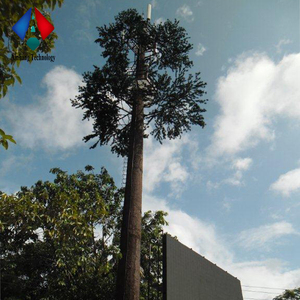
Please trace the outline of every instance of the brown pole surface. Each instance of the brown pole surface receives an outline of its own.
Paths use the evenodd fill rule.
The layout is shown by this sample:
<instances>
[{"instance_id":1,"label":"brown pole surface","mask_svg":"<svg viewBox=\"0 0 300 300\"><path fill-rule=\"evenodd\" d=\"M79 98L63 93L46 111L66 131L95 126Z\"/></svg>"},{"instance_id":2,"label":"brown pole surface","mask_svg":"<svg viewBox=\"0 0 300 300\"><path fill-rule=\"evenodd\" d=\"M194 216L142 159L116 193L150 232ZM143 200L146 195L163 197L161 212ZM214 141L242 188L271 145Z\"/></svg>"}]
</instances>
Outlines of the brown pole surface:
<instances>
[{"instance_id":1,"label":"brown pole surface","mask_svg":"<svg viewBox=\"0 0 300 300\"><path fill-rule=\"evenodd\" d=\"M121 239L121 249L122 257L119 263L118 269L117 288L117 300L139 300L140 296L140 261L141 239L141 223L142 201L143 162L143 147L144 125L144 104L142 95L138 92L135 99L133 106L131 125L130 145L129 150L127 172L125 194ZM141 48L138 55L137 72L136 79L138 80L143 76L145 53Z\"/></svg>"}]
</instances>

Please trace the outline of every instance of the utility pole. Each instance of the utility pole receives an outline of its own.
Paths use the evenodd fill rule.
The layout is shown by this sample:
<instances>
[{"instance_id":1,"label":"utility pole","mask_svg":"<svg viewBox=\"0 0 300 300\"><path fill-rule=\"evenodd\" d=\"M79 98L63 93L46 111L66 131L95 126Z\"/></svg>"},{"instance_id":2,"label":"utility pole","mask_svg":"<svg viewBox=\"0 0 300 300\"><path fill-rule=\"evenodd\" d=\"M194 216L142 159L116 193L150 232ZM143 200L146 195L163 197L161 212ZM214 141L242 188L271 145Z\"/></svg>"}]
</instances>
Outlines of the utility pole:
<instances>
[{"instance_id":1,"label":"utility pole","mask_svg":"<svg viewBox=\"0 0 300 300\"><path fill-rule=\"evenodd\" d=\"M129 146L125 194L123 216L123 220L121 234L121 251L122 257L119 263L117 281L117 300L140 300L140 263L141 241L141 226L142 204L143 159L144 118L144 102L141 90L147 79L147 72L145 62L145 49L143 45L138 45L137 57L136 76L137 91L133 102ZM151 6L149 3L148 7L147 22L151 20Z\"/></svg>"}]
</instances>

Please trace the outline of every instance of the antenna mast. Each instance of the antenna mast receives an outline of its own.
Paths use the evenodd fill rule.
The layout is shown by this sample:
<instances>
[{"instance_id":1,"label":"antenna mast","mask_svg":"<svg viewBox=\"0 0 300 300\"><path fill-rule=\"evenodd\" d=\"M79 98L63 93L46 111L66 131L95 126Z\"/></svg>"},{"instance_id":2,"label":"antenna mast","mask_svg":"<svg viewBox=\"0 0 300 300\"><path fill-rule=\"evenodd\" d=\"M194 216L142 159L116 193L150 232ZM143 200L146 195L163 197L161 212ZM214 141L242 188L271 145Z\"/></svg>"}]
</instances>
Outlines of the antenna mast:
<instances>
[{"instance_id":1,"label":"antenna mast","mask_svg":"<svg viewBox=\"0 0 300 300\"><path fill-rule=\"evenodd\" d=\"M147 16L147 20L149 20L150 22L151 18L151 4L148 4Z\"/></svg>"}]
</instances>

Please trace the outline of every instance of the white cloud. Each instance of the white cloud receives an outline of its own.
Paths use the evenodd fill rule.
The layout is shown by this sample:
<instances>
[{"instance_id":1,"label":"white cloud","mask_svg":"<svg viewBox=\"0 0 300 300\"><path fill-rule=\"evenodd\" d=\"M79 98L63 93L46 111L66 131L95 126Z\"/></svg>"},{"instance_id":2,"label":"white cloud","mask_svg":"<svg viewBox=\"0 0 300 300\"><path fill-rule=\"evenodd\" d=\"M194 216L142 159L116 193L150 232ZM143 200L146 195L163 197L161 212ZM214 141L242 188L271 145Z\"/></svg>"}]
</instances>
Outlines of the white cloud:
<instances>
[{"instance_id":1,"label":"white cloud","mask_svg":"<svg viewBox=\"0 0 300 300\"><path fill-rule=\"evenodd\" d=\"M206 50L206 49L200 42L197 47L197 50L195 54L198 56L202 56Z\"/></svg>"},{"instance_id":2,"label":"white cloud","mask_svg":"<svg viewBox=\"0 0 300 300\"><path fill-rule=\"evenodd\" d=\"M243 185L243 181L242 180L243 176L243 172L247 171L250 167L252 163L252 159L248 157L249 158L240 158L234 159L231 163L231 168L236 170L234 174L230 177L224 180L224 184L225 183L235 186L239 186Z\"/></svg>"},{"instance_id":3,"label":"white cloud","mask_svg":"<svg viewBox=\"0 0 300 300\"><path fill-rule=\"evenodd\" d=\"M185 4L184 5L177 9L176 14L184 18L187 22L191 22L194 21L193 13L189 6Z\"/></svg>"},{"instance_id":4,"label":"white cloud","mask_svg":"<svg viewBox=\"0 0 300 300\"><path fill-rule=\"evenodd\" d=\"M242 185L242 184L241 180L242 176L240 172L236 172L234 175L234 176L228 178L223 181L226 185L227 184L234 186L238 186Z\"/></svg>"},{"instance_id":5,"label":"white cloud","mask_svg":"<svg viewBox=\"0 0 300 300\"><path fill-rule=\"evenodd\" d=\"M220 187L221 183L222 182L213 182L210 180L209 179L206 183L206 185L208 190L218 189Z\"/></svg>"},{"instance_id":6,"label":"white cloud","mask_svg":"<svg viewBox=\"0 0 300 300\"><path fill-rule=\"evenodd\" d=\"M281 175L270 187L271 190L276 191L280 193L284 196L289 196L292 192L296 192L300 190L300 168L298 168Z\"/></svg>"},{"instance_id":7,"label":"white cloud","mask_svg":"<svg viewBox=\"0 0 300 300\"><path fill-rule=\"evenodd\" d=\"M232 207L233 203L237 201L236 199L230 199L232 198L225 197L223 201L221 203L223 208L226 212L230 212Z\"/></svg>"},{"instance_id":8,"label":"white cloud","mask_svg":"<svg viewBox=\"0 0 300 300\"><path fill-rule=\"evenodd\" d=\"M247 261L233 264L227 267L227 271L236 276L240 279L242 285L252 286L267 287L278 289L279 288L283 288L283 291L277 290L272 290L256 289L247 287L243 287L243 295L244 299L248 298L263 299L272 299L283 292L285 288L288 289L292 289L298 287L300 284L300 269L289 270L282 261L274 259L267 259L269 260L255 261ZM273 294L267 294L263 292L271 293L276 292ZM253 294L253 290L256 291Z\"/></svg>"},{"instance_id":9,"label":"white cloud","mask_svg":"<svg viewBox=\"0 0 300 300\"><path fill-rule=\"evenodd\" d=\"M220 113L215 120L214 125L215 130L212 138L212 142L207 151L210 155L216 157L225 154L234 155L256 145L261 141L272 141L275 137L275 130L272 124L273 120L282 116L297 119L295 120L300 121L300 88L298 80L300 76L300 54L291 54L285 57L277 64L270 59L266 54L256 53L249 56L243 55L236 60L234 66L228 70L227 75L220 78L217 84L216 99L221 108Z\"/></svg>"},{"instance_id":10,"label":"white cloud","mask_svg":"<svg viewBox=\"0 0 300 300\"><path fill-rule=\"evenodd\" d=\"M214 225L200 220L196 217L192 217L180 209L172 209L165 200L152 196L147 193L143 193L143 211L151 210L153 211L162 210L168 213L167 220L170 225L165 227L165 230L174 236L178 237L179 241L214 262L218 262L223 263L232 261L232 256L228 250L222 243L226 243L221 237L217 235Z\"/></svg>"},{"instance_id":11,"label":"white cloud","mask_svg":"<svg viewBox=\"0 0 300 300\"><path fill-rule=\"evenodd\" d=\"M239 158L233 161L233 162L232 168L236 168L235 169L244 171L248 170L252 163L252 159L248 157L246 158Z\"/></svg>"},{"instance_id":12,"label":"white cloud","mask_svg":"<svg viewBox=\"0 0 300 300\"><path fill-rule=\"evenodd\" d=\"M186 167L182 163L182 154L183 148L189 144L188 136L183 137L185 138L170 141L168 140L161 145L157 142L155 142L153 138L149 137L145 142L144 172L144 189L146 192L150 192L154 190L161 182L170 182L173 190L173 192L180 193L183 189L185 183L189 176Z\"/></svg>"},{"instance_id":13,"label":"white cloud","mask_svg":"<svg viewBox=\"0 0 300 300\"><path fill-rule=\"evenodd\" d=\"M239 236L240 245L244 248L248 250L254 249L261 250L268 250L273 244L277 240L285 235L298 234L292 225L293 224L283 221L282 222L278 222L271 224L265 225L247 230L241 232Z\"/></svg>"},{"instance_id":14,"label":"white cloud","mask_svg":"<svg viewBox=\"0 0 300 300\"><path fill-rule=\"evenodd\" d=\"M167 174L166 172L165 180L169 182L180 181L180 182L184 182L186 181L188 177L188 173L184 167L178 162L173 162L169 164Z\"/></svg>"},{"instance_id":15,"label":"white cloud","mask_svg":"<svg viewBox=\"0 0 300 300\"><path fill-rule=\"evenodd\" d=\"M74 99L78 91L78 86L82 84L81 76L74 71L63 66L57 66L47 73L44 77L42 81L47 90L45 94L38 97L34 104L23 106L18 106L10 104L5 111L6 116L10 122L13 129L12 133L20 145L33 149L38 149L43 148L49 151L65 150L84 145L82 137L92 132L92 126L91 122L82 122L83 110L73 108L69 99Z\"/></svg>"},{"instance_id":16,"label":"white cloud","mask_svg":"<svg viewBox=\"0 0 300 300\"><path fill-rule=\"evenodd\" d=\"M213 182L209 180L207 181L206 185L208 189L208 190L217 189L223 184L226 184L234 186L241 186L245 184L243 181L243 176L245 171L246 171L251 167L252 163L253 162L251 158L247 157L248 158L236 158L229 160L224 159L224 163L229 163L230 165L230 169L232 169L236 171L230 176L225 179L224 179L219 182ZM217 162L213 162L214 164Z\"/></svg>"},{"instance_id":17,"label":"white cloud","mask_svg":"<svg viewBox=\"0 0 300 300\"><path fill-rule=\"evenodd\" d=\"M161 23L164 23L165 21L166 20L162 17L161 17L157 19L153 22L157 25Z\"/></svg>"},{"instance_id":18,"label":"white cloud","mask_svg":"<svg viewBox=\"0 0 300 300\"><path fill-rule=\"evenodd\" d=\"M292 41L288 39L283 39L281 40L280 40L276 46L275 45L277 52L277 53L281 53L282 51L282 47L284 46L292 43Z\"/></svg>"}]
</instances>

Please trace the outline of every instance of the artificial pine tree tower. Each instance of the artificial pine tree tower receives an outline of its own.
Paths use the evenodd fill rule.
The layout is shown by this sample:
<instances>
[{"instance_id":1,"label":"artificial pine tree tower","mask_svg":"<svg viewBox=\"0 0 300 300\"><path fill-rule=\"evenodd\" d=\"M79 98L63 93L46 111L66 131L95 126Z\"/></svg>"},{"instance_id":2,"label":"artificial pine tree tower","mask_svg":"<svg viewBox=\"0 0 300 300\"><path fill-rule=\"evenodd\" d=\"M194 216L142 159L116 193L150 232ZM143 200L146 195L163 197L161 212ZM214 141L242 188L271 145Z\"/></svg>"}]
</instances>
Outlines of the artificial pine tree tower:
<instances>
[{"instance_id":1,"label":"artificial pine tree tower","mask_svg":"<svg viewBox=\"0 0 300 300\"><path fill-rule=\"evenodd\" d=\"M103 49L102 55L107 61L101 68L94 66L94 71L84 73L84 85L79 88L80 94L72 102L74 107L84 109L84 119L93 119L93 133L83 138L86 142L92 139L98 140L91 148L95 148L98 144L102 145L109 144L113 153L128 158L124 205L120 246L122 257L119 263L118 270L116 300L139 300L140 288L140 259L143 159L143 139L151 135L161 143L166 138L171 139L180 138L183 133L191 130L192 125L206 126L202 113L206 111L199 104L205 104L207 100L201 99L206 85L200 78L200 71L193 75L188 73L193 64L188 55L192 48L185 29L179 26L179 21L168 21L158 24L151 24L150 19L150 11L146 20L134 9L129 9L118 14L115 18L115 22L106 26L98 27L99 37L96 41ZM149 134L145 133L149 128Z\"/></svg>"}]
</instances>

